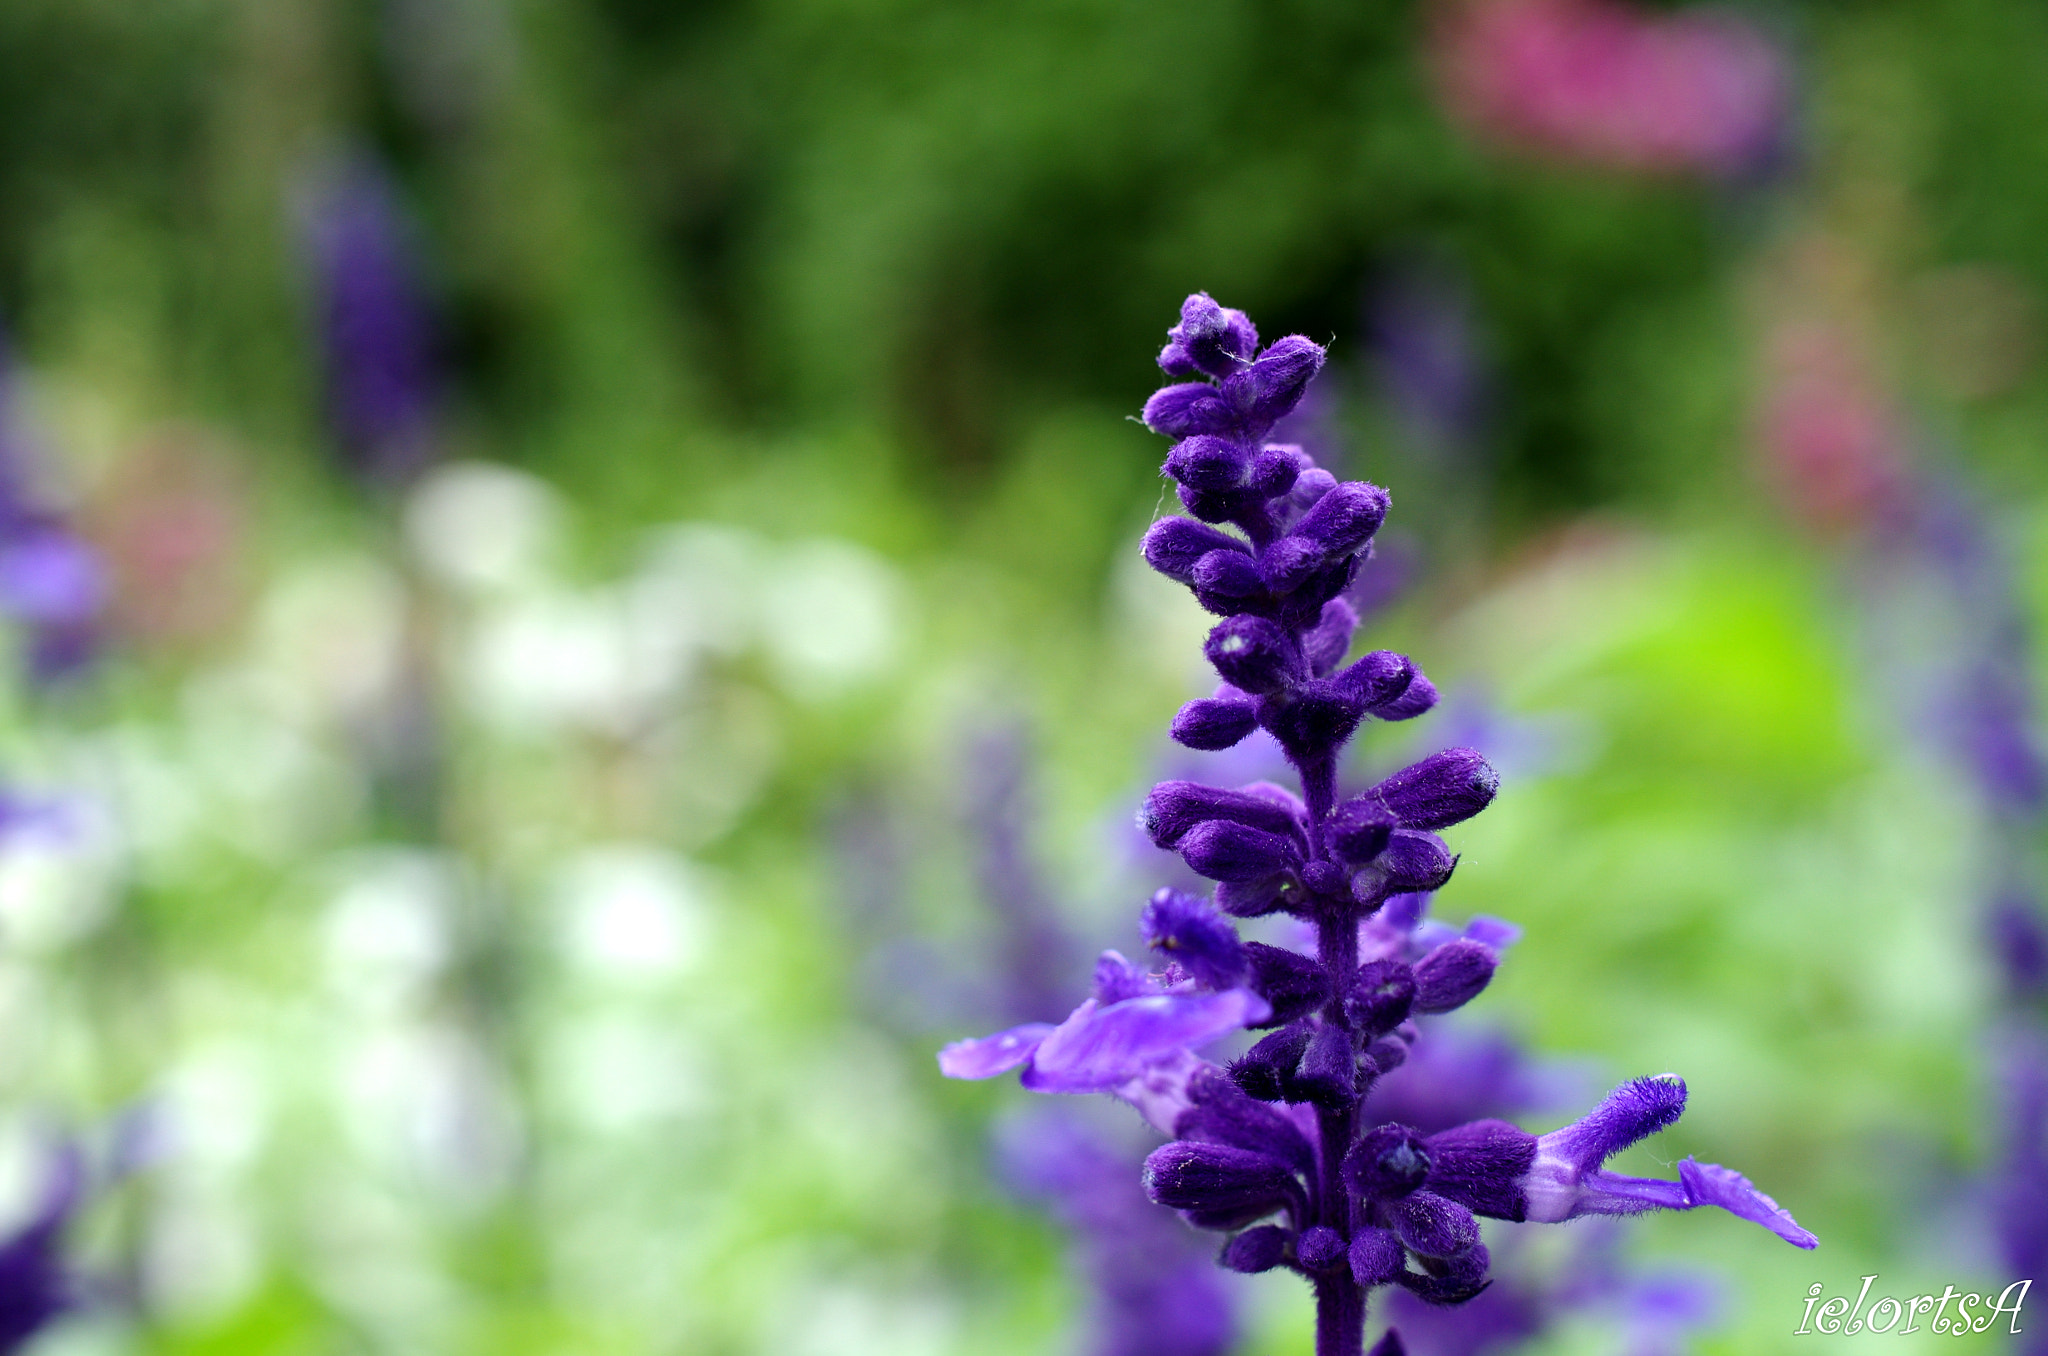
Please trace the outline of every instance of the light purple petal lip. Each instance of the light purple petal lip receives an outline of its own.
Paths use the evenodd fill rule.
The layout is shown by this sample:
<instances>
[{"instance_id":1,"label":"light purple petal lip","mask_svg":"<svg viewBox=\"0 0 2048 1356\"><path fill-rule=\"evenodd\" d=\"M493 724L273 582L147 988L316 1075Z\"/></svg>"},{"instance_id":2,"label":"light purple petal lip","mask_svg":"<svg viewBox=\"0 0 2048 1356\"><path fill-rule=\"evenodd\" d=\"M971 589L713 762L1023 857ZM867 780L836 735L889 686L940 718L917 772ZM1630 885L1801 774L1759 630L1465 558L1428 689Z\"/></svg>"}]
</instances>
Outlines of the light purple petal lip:
<instances>
[{"instance_id":1,"label":"light purple petal lip","mask_svg":"<svg viewBox=\"0 0 2048 1356\"><path fill-rule=\"evenodd\" d=\"M962 1040L949 1044L939 1052L938 1061L943 1076L964 1079L982 1079L995 1076L1023 1064L1056 1028L1047 1023L1028 1023L985 1037Z\"/></svg>"},{"instance_id":2,"label":"light purple petal lip","mask_svg":"<svg viewBox=\"0 0 2048 1356\"><path fill-rule=\"evenodd\" d=\"M1717 1164L1700 1163L1692 1156L1679 1162L1678 1168L1688 1199L1695 1205L1713 1205L1765 1228L1797 1247L1810 1250L1817 1247L1817 1237L1799 1225L1790 1214L1738 1172Z\"/></svg>"},{"instance_id":3,"label":"light purple petal lip","mask_svg":"<svg viewBox=\"0 0 2048 1356\"><path fill-rule=\"evenodd\" d=\"M1267 1001L1248 990L1236 989L1216 993L1151 995L1102 1007L1087 1001L1039 1046L1023 1079L1025 1087L1042 1092L1088 1092L1109 1090L1140 1074L1148 1064L1172 1057L1182 1050L1198 1048L1271 1014Z\"/></svg>"}]
</instances>

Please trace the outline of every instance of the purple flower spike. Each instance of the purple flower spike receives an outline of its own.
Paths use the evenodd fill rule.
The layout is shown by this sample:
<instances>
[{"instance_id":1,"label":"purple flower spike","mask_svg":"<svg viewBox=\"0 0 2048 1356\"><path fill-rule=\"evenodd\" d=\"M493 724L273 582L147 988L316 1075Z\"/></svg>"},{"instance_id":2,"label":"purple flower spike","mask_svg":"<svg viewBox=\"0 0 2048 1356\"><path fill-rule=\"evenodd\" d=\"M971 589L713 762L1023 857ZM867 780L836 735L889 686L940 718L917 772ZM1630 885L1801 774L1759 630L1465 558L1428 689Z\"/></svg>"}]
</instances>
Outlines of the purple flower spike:
<instances>
[{"instance_id":1,"label":"purple flower spike","mask_svg":"<svg viewBox=\"0 0 2048 1356\"><path fill-rule=\"evenodd\" d=\"M1110 952L1098 965L1095 994L1055 1029L1023 1028L948 1048L945 1067L980 1074L1021 1065L1023 1086L1042 1092L1109 1091L1170 1137L1146 1162L1146 1191L1195 1226L1228 1234L1218 1261L1233 1272L1296 1271L1317 1294L1316 1356L1363 1356L1368 1291L1391 1285L1431 1313L1486 1293L1493 1256L1480 1239L1477 1216L1539 1221L1716 1204L1806 1247L1812 1238L1737 1173L1687 1160L1678 1182L1622 1177L1600 1166L1614 1153L1673 1122L1684 1108L1685 1086L1674 1075L1624 1084L1583 1119L1539 1138L1490 1115L1524 1112L1530 1080L1511 1050L1433 1056L1428 1021L1479 996L1519 930L1483 917L1459 930L1427 918L1428 894L1447 883L1458 860L1433 831L1467 820L1493 801L1499 776L1475 749L1450 748L1344 800L1339 756L1366 716L1402 721L1432 708L1438 691L1408 657L1381 650L1344 665L1360 616L1352 585L1391 503L1385 489L1332 477L1295 444L1265 442L1274 422L1294 410L1325 358L1321 347L1292 335L1258 353L1250 321L1200 293L1188 299L1160 365L1188 381L1159 390L1145 406L1145 423L1176 441L1164 467L1193 518L1167 518L1146 533L1145 559L1221 617L1203 648L1224 682L1214 696L1186 704L1172 722L1173 738L1193 750L1227 750L1262 730L1299 777L1300 796L1265 782L1230 790L1187 779L1158 783L1138 817L1146 836L1216 884L1210 900L1167 888L1151 897L1140 926L1169 964L1153 976ZM1243 941L1223 916L1252 917L1287 911L1314 934L1307 949ZM1194 1052L1235 1030L1272 1028L1224 1070ZM1503 1299L1489 1321L1500 1335L1536 1332L1525 1305ZM1389 1331L1374 1356L1401 1356L1401 1339Z\"/></svg>"}]
</instances>

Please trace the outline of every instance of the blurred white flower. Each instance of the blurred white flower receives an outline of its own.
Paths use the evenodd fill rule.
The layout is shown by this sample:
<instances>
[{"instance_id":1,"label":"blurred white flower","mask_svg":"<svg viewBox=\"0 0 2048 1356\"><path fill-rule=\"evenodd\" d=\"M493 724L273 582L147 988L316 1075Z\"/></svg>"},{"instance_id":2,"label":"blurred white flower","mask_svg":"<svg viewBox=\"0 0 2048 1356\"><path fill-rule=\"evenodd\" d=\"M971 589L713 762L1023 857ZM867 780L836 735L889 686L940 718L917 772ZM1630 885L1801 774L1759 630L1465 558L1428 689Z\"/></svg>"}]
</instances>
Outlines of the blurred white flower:
<instances>
[{"instance_id":1,"label":"blurred white flower","mask_svg":"<svg viewBox=\"0 0 2048 1356\"><path fill-rule=\"evenodd\" d=\"M800 697L826 697L880 676L893 667L904 638L906 614L902 587L893 569L878 556L850 543L820 538L777 549L762 589L760 623L767 651L784 683Z\"/></svg>"},{"instance_id":2,"label":"blurred white flower","mask_svg":"<svg viewBox=\"0 0 2048 1356\"><path fill-rule=\"evenodd\" d=\"M368 556L336 555L286 571L259 602L254 670L247 675L250 699L285 718L307 724L347 718L372 709L388 698L402 670L407 608L404 583L392 569Z\"/></svg>"},{"instance_id":3,"label":"blurred white flower","mask_svg":"<svg viewBox=\"0 0 2048 1356\"><path fill-rule=\"evenodd\" d=\"M650 654L667 653L672 671L686 671L699 651L728 656L744 650L755 638L761 586L772 559L770 545L745 529L714 523L678 523L651 534L639 565L625 587L636 631L647 636Z\"/></svg>"},{"instance_id":4,"label":"blurred white flower","mask_svg":"<svg viewBox=\"0 0 2048 1356\"><path fill-rule=\"evenodd\" d=\"M329 985L345 1003L371 1012L391 1013L416 1002L450 958L450 921L461 885L458 864L446 854L419 849L388 848L351 853L328 866L339 879L323 921L324 962Z\"/></svg>"},{"instance_id":5,"label":"blurred white flower","mask_svg":"<svg viewBox=\"0 0 2048 1356\"><path fill-rule=\"evenodd\" d=\"M51 834L17 835L0 839L0 946L32 955L52 952L93 931L108 918L115 904L116 867L112 845L102 824L89 827L83 816L76 831L61 837Z\"/></svg>"},{"instance_id":6,"label":"blurred white flower","mask_svg":"<svg viewBox=\"0 0 2048 1356\"><path fill-rule=\"evenodd\" d=\"M455 462L429 471L412 493L403 513L408 546L430 575L446 585L465 592L494 592L536 586L549 578L560 543L565 515L558 493L537 477L508 467L482 462Z\"/></svg>"},{"instance_id":7,"label":"blurred white flower","mask_svg":"<svg viewBox=\"0 0 2048 1356\"><path fill-rule=\"evenodd\" d=\"M376 1168L399 1181L418 1181L442 1190L459 1202L479 1202L495 1194L510 1176L523 1149L523 1128L518 1106L501 1073L469 1033L450 1024L425 1022L384 1028L356 1044L336 1092L352 1144Z\"/></svg>"},{"instance_id":8,"label":"blurred white flower","mask_svg":"<svg viewBox=\"0 0 2048 1356\"><path fill-rule=\"evenodd\" d=\"M572 857L557 873L554 890L568 958L597 980L652 980L668 977L695 964L703 951L708 927L707 886L700 871L682 858L652 846L625 844L591 848Z\"/></svg>"},{"instance_id":9,"label":"blurred white flower","mask_svg":"<svg viewBox=\"0 0 2048 1356\"><path fill-rule=\"evenodd\" d=\"M543 1075L556 1113L572 1124L601 1135L618 1134L689 1114L711 1104L700 1059L690 1034L672 1023L620 1012L560 1022L549 1034L544 1052Z\"/></svg>"}]
</instances>

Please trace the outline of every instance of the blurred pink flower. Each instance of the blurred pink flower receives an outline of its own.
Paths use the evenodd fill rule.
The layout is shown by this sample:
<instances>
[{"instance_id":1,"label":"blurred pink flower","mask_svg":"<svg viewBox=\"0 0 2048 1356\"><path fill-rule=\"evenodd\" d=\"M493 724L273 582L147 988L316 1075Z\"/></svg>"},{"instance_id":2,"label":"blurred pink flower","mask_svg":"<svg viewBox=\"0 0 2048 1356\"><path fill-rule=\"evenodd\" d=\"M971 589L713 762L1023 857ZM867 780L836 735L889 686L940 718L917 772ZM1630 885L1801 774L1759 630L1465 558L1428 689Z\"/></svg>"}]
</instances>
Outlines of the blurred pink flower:
<instances>
[{"instance_id":1,"label":"blurred pink flower","mask_svg":"<svg viewBox=\"0 0 2048 1356\"><path fill-rule=\"evenodd\" d=\"M1756 435L1766 474L1778 488L1789 509L1810 528L1831 535L1871 527L1896 507L1903 490L1907 454L1903 420L1849 326L1820 319L1787 319L1774 326L1766 341L1767 376L1758 405Z\"/></svg>"},{"instance_id":2,"label":"blurred pink flower","mask_svg":"<svg viewBox=\"0 0 2048 1356\"><path fill-rule=\"evenodd\" d=\"M1623 171L1732 177L1759 167L1776 147L1789 109L1790 76L1783 53L1752 26L1726 13L1701 8L1654 16L1613 0L1469 0L1449 6L1435 36L1440 88L1454 115L1488 140L1521 150Z\"/></svg>"}]
</instances>

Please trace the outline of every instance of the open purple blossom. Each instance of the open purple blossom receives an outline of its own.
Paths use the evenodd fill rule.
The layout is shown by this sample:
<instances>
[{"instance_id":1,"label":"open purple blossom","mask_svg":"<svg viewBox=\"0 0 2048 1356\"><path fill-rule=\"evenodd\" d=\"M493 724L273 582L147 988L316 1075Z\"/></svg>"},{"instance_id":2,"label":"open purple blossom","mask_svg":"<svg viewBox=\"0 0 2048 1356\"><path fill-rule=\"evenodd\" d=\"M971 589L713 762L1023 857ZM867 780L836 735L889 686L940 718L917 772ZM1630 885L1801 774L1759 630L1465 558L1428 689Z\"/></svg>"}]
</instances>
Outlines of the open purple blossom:
<instances>
[{"instance_id":1,"label":"open purple blossom","mask_svg":"<svg viewBox=\"0 0 2048 1356\"><path fill-rule=\"evenodd\" d=\"M1262 347L1250 319L1201 293L1188 298L1158 362L1181 381L1153 394L1144 422L1175 441L1163 465L1189 515L1155 522L1142 543L1146 560L1219 618L1203 647L1221 684L1174 717L1173 738L1194 750L1227 750L1261 729L1275 739L1301 788L1164 781L1146 797L1138 822L1149 837L1214 886L1210 900L1167 889L1148 902L1141 927L1163 965L1152 973L1110 951L1098 964L1093 995L1056 1027L1041 1022L950 1045L939 1056L943 1073L976 1079L1016 1068L1036 1092L1110 1091L1171 1137L1145 1160L1146 1194L1198 1227L1227 1235L1219 1260L1233 1271L1296 1270L1315 1292L1318 1356L1362 1353L1368 1292L1392 1284L1436 1305L1462 1304L1488 1287L1490 1258L1477 1218L1558 1222L1582 1216L1718 1206L1808 1248L1815 1240L1738 1172L1685 1159L1674 1182L1610 1173L1608 1158L1678 1119L1686 1093L1673 1075L1625 1083L1583 1118L1540 1137L1501 1120L1476 1120L1427 1134L1402 1122L1369 1122L1362 1109L1379 1077L1403 1063L1417 1033L1412 1017L1458 1010L1486 988L1516 930L1482 918L1457 935L1422 924L1423 896L1450 880L1458 859L1439 834L1486 809L1500 779L1473 749L1446 749L1346 797L1338 788L1338 756L1365 719L1408 720L1435 705L1436 689L1407 656L1383 650L1349 658L1358 615L1345 596L1390 507L1385 489L1332 476L1298 447L1266 441L1323 365L1323 348L1298 335ZM1288 913L1314 934L1309 951L1240 940L1228 919ZM1199 1049L1243 1027L1266 1032L1227 1068L1200 1058Z\"/></svg>"}]
</instances>

